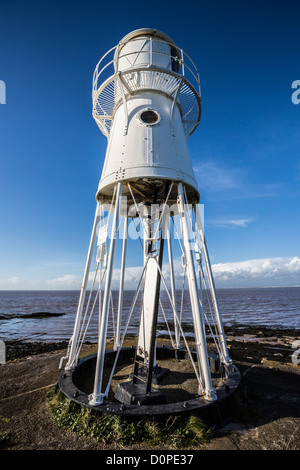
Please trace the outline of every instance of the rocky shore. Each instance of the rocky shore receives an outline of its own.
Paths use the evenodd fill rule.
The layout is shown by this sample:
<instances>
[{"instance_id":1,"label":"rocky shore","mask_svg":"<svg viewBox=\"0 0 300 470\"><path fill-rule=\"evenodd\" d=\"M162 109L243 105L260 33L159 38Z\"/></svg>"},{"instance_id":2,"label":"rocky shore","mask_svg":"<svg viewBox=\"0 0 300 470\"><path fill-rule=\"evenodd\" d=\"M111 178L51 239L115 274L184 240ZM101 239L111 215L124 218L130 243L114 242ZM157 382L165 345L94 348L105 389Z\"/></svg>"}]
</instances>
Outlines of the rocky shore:
<instances>
[{"instance_id":1,"label":"rocky shore","mask_svg":"<svg viewBox=\"0 0 300 470\"><path fill-rule=\"evenodd\" d=\"M300 450L300 366L297 362L300 336L300 331L291 329L275 329L264 327L253 327L242 325L235 325L226 329L226 336L231 357L241 372L242 378L242 386L233 402L231 419L216 427L209 442L196 450ZM0 448L6 450L109 450L117 448L57 427L47 403L47 392L56 384L60 372L58 368L61 357L65 355L67 342L8 342L6 344L6 363L0 366ZM95 351L96 344L85 344L83 354L87 355ZM145 450L144 446L136 443L125 450ZM158 449L166 449L162 443Z\"/></svg>"}]
</instances>

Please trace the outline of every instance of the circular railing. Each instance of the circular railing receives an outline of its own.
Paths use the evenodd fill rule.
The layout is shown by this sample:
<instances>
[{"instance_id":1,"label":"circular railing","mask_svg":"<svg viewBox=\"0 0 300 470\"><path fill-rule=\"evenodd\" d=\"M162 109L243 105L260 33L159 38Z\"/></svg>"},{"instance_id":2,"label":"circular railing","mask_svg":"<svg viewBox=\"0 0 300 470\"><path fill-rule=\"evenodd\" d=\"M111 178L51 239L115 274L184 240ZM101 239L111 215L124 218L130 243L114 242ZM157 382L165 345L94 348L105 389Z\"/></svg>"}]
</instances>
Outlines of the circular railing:
<instances>
[{"instance_id":1,"label":"circular railing","mask_svg":"<svg viewBox=\"0 0 300 470\"><path fill-rule=\"evenodd\" d=\"M109 50L100 60L95 69L93 79L93 116L102 132L108 137L115 112L120 104L125 102L129 97L142 91L156 91L168 96L179 106L184 129L187 137L193 132L199 123L201 115L201 97L200 78L195 64L183 50L176 47L170 43L170 53L154 50L150 46L150 50L139 50L140 40L135 48L128 52L121 43ZM169 67L162 67L157 64L160 58L168 59ZM133 38L130 42L131 47L135 40ZM135 63L138 55L138 64ZM122 60L122 67L119 66ZM151 36L148 40L152 40Z\"/></svg>"}]
</instances>

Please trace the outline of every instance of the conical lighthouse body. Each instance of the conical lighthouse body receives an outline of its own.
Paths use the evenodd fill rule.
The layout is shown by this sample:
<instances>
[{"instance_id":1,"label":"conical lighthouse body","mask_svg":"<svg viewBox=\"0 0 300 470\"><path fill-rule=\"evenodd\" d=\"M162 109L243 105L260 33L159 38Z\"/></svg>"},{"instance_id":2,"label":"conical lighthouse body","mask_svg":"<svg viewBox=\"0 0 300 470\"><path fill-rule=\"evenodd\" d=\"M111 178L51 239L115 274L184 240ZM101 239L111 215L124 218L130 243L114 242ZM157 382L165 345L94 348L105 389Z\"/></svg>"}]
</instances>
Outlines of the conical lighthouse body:
<instances>
[{"instance_id":1,"label":"conical lighthouse body","mask_svg":"<svg viewBox=\"0 0 300 470\"><path fill-rule=\"evenodd\" d=\"M103 84L94 92L94 116L100 128L108 136L108 144L106 156L96 199L111 197L116 181L135 181L138 186L144 188L146 197L149 191L151 197L154 187L161 186L164 181L181 181L187 184L189 194L198 202L199 196L187 144L187 138L189 134L199 122L201 111L199 91L193 89L180 72L180 54L171 39L163 33L148 28L132 32L123 39L115 51L113 63L115 73L114 80L114 99L109 133L104 123L106 120L102 105L102 93L106 98L108 86L112 86L112 82ZM183 114L187 110L180 106L180 92L186 109L192 100L194 109L188 109L188 122L184 130ZM195 86L199 85L195 79Z\"/></svg>"},{"instance_id":2,"label":"conical lighthouse body","mask_svg":"<svg viewBox=\"0 0 300 470\"><path fill-rule=\"evenodd\" d=\"M201 119L201 100L199 75L193 62L167 35L154 29L146 28L131 32L102 57L95 70L93 80L93 116L98 126L107 139L107 150L96 196L97 205L73 334L70 340L65 371L69 374L78 367L79 354L90 319L84 327L88 309L92 305L91 316L98 300L99 312L98 348L94 370L94 386L88 397L88 406L98 408L106 404L123 344L133 315L140 317L132 373L126 382L118 384L114 399L126 406L160 405L164 404L164 396L152 383L159 382L167 371L161 371L157 364L156 336L158 316L161 310L167 322L161 297L161 287L168 295L173 326L171 341L175 350L185 347L194 368L198 386L198 396L209 402L217 399L211 376L209 358L206 341L207 324L217 344L221 364L231 364L216 296L214 282L198 206L200 198L187 143ZM141 222L143 237L138 236L142 248L140 255L141 275L137 284L129 313L124 314L123 303L126 275L126 255L129 223ZM184 320L183 299L186 279L195 341L194 349L197 359L195 363L182 326ZM108 325L111 315L114 327L114 349L116 356L108 381L104 379ZM119 284L117 305L114 305L112 283L115 264L116 243L122 238L122 258L117 280ZM93 287L99 275L99 281L94 302L86 297L97 233L98 237ZM183 274L175 273L171 233L171 225L180 245ZM209 312L205 310L202 291L203 286L210 295ZM181 305L178 305L178 278L183 279ZM167 265L168 277L163 273ZM140 295L141 299L139 308L137 301ZM116 409L110 405L106 409Z\"/></svg>"}]
</instances>

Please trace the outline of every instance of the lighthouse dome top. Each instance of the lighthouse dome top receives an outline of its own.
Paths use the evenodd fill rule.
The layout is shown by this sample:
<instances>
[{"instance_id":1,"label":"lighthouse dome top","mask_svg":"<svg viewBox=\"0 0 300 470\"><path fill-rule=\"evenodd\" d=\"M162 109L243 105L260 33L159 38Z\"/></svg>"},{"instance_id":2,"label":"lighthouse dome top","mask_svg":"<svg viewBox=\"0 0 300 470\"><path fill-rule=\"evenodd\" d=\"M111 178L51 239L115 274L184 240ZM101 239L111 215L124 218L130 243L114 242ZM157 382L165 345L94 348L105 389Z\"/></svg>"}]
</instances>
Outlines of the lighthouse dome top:
<instances>
[{"instance_id":1,"label":"lighthouse dome top","mask_svg":"<svg viewBox=\"0 0 300 470\"><path fill-rule=\"evenodd\" d=\"M174 41L166 34L156 29L150 28L140 28L129 33L121 39L120 43L122 44L126 43L131 40L140 36L146 36L144 35L151 36L157 38L162 39L170 44L171 44L175 45Z\"/></svg>"}]
</instances>

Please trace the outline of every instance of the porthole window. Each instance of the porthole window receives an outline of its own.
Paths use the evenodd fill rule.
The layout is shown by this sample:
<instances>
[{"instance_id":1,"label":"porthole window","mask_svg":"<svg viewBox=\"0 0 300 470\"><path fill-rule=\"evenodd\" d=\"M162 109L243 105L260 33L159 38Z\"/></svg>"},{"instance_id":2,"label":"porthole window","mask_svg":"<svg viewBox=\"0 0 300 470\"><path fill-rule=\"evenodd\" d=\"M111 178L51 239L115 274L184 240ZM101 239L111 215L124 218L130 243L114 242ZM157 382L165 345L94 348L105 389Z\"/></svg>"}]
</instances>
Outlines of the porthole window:
<instances>
[{"instance_id":1,"label":"porthole window","mask_svg":"<svg viewBox=\"0 0 300 470\"><path fill-rule=\"evenodd\" d=\"M158 112L152 109L145 109L139 114L139 118L142 123L146 125L153 125L157 124L160 120L160 116L159 116Z\"/></svg>"}]
</instances>

